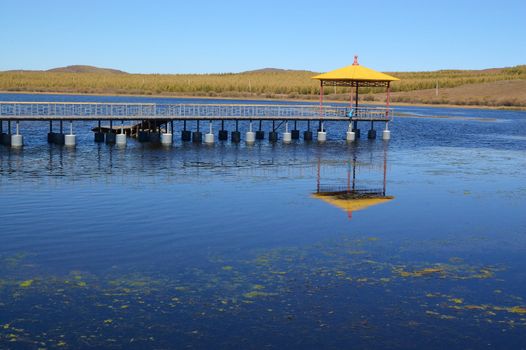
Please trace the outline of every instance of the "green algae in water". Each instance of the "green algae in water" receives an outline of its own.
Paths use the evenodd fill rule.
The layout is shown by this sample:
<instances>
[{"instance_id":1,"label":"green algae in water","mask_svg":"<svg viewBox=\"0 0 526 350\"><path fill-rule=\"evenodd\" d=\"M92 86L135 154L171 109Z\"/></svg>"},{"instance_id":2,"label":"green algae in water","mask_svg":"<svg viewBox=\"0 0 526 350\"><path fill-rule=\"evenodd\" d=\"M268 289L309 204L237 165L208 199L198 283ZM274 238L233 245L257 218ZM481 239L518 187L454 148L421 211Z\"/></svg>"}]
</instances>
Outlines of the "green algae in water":
<instances>
[{"instance_id":1,"label":"green algae in water","mask_svg":"<svg viewBox=\"0 0 526 350\"><path fill-rule=\"evenodd\" d=\"M34 282L34 280L32 279L28 280L26 280L19 283L19 286L23 288L27 288L32 286Z\"/></svg>"},{"instance_id":2,"label":"green algae in water","mask_svg":"<svg viewBox=\"0 0 526 350\"><path fill-rule=\"evenodd\" d=\"M223 273L234 269L223 269L228 265L218 264L216 269L180 268L177 274L167 275L151 272L124 274L113 272L103 276L81 272L64 276L39 277L39 283L31 285L36 294L23 294L16 296L19 302L33 303L37 294L44 296L48 304L41 304L32 314L25 314L21 308L17 310L19 319L37 320L46 314L46 309L51 307L57 315L73 311L89 315L88 329L104 326L104 331L90 334L88 343L101 347L107 346L109 337L120 343L131 340L123 337L127 330L133 330L134 344L149 344L150 333L155 329L156 339L170 338L165 332L162 318L188 320L193 324L207 325L221 320L227 323L236 318L248 323L254 312L258 313L261 322L271 324L277 319L292 323L300 313L306 321L321 324L322 329L335 327L333 314L348 313L350 325L366 330L362 318L381 313L389 315L392 301L406 306L398 312L396 319L405 324L419 323L422 331L437 327L420 317L427 317L440 322L456 322L460 316L454 313L465 312L465 322L475 322L475 318L483 317L488 324L495 322L504 327L526 327L526 322L520 319L526 309L508 299L509 306L504 305L476 304L470 297L472 290L470 286L474 281L495 279L503 267L469 265L464 258L452 264L449 256L444 262L431 264L426 261L410 261L385 254L385 249L378 250L379 240L344 238L307 247L274 249L247 254L246 258L235 261L236 273ZM37 342L44 338L57 339L73 327L72 320L65 319L56 331L43 327L40 331L22 332L17 336ZM353 295L349 300L336 293L331 299L331 310L324 314L303 310L303 305L313 299L318 302L337 292ZM206 332L192 329L183 323L177 323L178 330L171 330L181 338L198 334L206 337ZM61 340L73 347L80 342L82 336ZM358 248L365 254L349 254L349 250ZM6 320L10 324L21 322L14 318ZM445 293L440 290L456 289L456 293ZM485 295L497 295L492 287ZM220 259L216 257L210 260L210 264L216 264ZM432 298L441 300L437 303L427 303ZM13 284L8 282L7 289L13 288ZM282 324L284 331L291 325ZM463 289L458 289L459 283L463 283ZM88 311L95 306L98 311ZM12 330L0 330L4 334ZM367 324L381 321L370 320Z\"/></svg>"}]
</instances>

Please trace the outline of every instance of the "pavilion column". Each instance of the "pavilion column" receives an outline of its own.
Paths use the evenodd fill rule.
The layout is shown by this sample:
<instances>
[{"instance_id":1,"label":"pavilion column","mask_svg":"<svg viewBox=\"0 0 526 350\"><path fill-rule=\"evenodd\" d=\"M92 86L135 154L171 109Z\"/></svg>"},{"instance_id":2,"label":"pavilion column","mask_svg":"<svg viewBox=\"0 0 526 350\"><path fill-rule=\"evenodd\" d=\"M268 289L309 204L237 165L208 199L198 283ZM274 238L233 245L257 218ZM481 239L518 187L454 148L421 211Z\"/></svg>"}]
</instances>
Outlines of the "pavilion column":
<instances>
[{"instance_id":1,"label":"pavilion column","mask_svg":"<svg viewBox=\"0 0 526 350\"><path fill-rule=\"evenodd\" d=\"M321 143L325 142L327 134L323 127L323 80L320 80L320 127L318 132L317 135L318 142Z\"/></svg>"},{"instance_id":2,"label":"pavilion column","mask_svg":"<svg viewBox=\"0 0 526 350\"><path fill-rule=\"evenodd\" d=\"M320 108L320 118L322 117L323 113L323 96L324 92L323 85L323 80L320 80L320 96L319 100Z\"/></svg>"},{"instance_id":3,"label":"pavilion column","mask_svg":"<svg viewBox=\"0 0 526 350\"><path fill-rule=\"evenodd\" d=\"M390 132L388 128L389 124L390 113L389 109L390 105L390 82L387 82L386 104L386 117L385 128L382 134L382 139L385 140L389 140L390 138Z\"/></svg>"},{"instance_id":4,"label":"pavilion column","mask_svg":"<svg viewBox=\"0 0 526 350\"><path fill-rule=\"evenodd\" d=\"M358 83L356 80L355 85L355 112L354 110L355 115L358 115L358 100L359 92ZM354 119L352 131L355 135L355 138L360 138L360 129L358 129L358 121Z\"/></svg>"}]
</instances>

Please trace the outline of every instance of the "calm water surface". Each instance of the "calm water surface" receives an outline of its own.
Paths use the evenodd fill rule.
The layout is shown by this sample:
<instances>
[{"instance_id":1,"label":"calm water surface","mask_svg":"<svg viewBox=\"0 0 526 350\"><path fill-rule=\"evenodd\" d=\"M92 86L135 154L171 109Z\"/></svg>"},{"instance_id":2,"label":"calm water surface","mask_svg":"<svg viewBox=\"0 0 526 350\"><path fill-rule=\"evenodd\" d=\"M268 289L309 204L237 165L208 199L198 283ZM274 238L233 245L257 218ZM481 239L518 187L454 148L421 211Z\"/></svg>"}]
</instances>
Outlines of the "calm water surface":
<instances>
[{"instance_id":1,"label":"calm water surface","mask_svg":"<svg viewBox=\"0 0 526 350\"><path fill-rule=\"evenodd\" d=\"M414 107L398 108L399 112L423 116L419 118L397 118L393 124L391 142L360 140L353 145L344 144L345 125L327 124L330 141L323 145L299 142L288 145L260 142L252 146L217 143L212 147L180 143L178 134L173 148L159 148L130 141L125 149L92 143L91 123L75 123L78 144L75 151L46 143L47 123L21 123L26 145L19 151L0 146L0 349L106 348L153 349L193 348L410 349L525 349L526 341L526 112ZM0 100L106 101L171 103L189 100L146 98L41 95L0 95ZM384 192L389 199L366 208L362 201L332 201L313 193L352 188ZM456 119L432 119L425 116L450 116Z\"/></svg>"}]
</instances>

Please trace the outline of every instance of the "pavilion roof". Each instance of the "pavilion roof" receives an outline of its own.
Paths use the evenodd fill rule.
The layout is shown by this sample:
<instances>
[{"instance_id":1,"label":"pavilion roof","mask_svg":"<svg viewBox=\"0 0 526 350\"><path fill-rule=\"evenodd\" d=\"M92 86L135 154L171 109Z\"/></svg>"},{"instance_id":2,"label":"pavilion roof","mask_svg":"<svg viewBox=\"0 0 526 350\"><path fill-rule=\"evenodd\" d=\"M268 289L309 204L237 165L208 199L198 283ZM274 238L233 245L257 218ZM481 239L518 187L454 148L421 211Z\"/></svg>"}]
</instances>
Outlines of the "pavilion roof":
<instances>
[{"instance_id":1,"label":"pavilion roof","mask_svg":"<svg viewBox=\"0 0 526 350\"><path fill-rule=\"evenodd\" d=\"M357 61L357 56L356 56L353 64L348 66L325 73L312 77L312 79L316 79L325 82L341 82L346 83L355 82L374 83L376 82L381 83L385 83L393 81L397 81L401 80L397 78L384 73L379 72L369 68L359 65Z\"/></svg>"}]
</instances>

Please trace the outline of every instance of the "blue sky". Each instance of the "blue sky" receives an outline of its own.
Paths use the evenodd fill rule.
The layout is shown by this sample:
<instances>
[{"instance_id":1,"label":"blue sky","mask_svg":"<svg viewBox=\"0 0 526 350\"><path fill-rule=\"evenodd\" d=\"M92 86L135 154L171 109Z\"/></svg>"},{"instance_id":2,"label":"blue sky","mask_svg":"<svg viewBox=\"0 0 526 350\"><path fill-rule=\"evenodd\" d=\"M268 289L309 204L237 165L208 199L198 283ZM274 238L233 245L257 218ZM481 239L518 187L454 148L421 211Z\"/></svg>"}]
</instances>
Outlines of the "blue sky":
<instances>
[{"instance_id":1,"label":"blue sky","mask_svg":"<svg viewBox=\"0 0 526 350\"><path fill-rule=\"evenodd\" d=\"M236 72L267 67L326 71L350 64L357 53L362 64L383 71L416 71L446 69L478 69L526 64L526 0L476 1L466 0L374 1L370 0L294 1L207 1L203 0L181 1L118 1L0 0L0 70L17 69L44 69L75 64L83 64L120 69L135 73L193 73Z\"/></svg>"}]
</instances>

